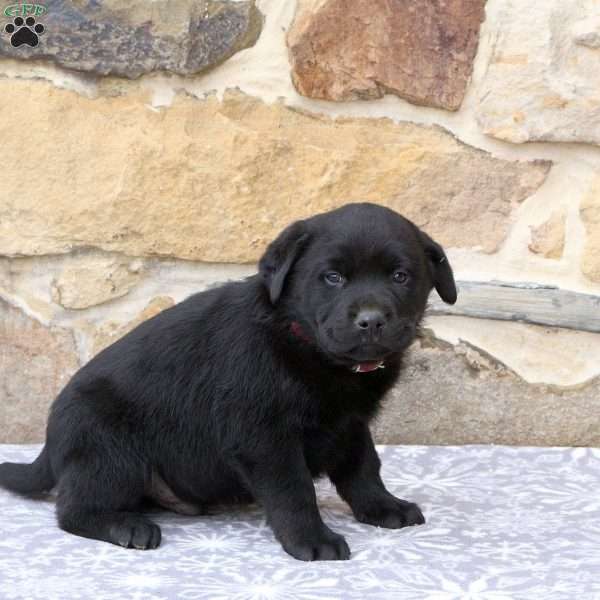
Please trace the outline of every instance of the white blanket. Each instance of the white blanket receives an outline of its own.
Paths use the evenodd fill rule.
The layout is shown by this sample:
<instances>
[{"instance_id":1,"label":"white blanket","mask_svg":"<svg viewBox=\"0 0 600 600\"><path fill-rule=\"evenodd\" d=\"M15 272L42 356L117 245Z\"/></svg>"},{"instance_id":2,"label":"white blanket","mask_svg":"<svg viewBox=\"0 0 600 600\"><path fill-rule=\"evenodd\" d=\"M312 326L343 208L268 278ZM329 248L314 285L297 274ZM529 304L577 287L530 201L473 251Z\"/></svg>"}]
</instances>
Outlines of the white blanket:
<instances>
[{"instance_id":1,"label":"white blanket","mask_svg":"<svg viewBox=\"0 0 600 600\"><path fill-rule=\"evenodd\" d=\"M445 447L389 446L380 448L384 480L392 493L420 504L428 524L401 530L385 530L358 523L327 481L317 483L321 513L329 526L346 536L353 555L349 561L304 563L290 558L273 538L260 507L224 508L210 516L186 517L159 511L151 515L162 526L163 542L157 550L146 551L130 550L68 534L56 527L53 497L34 501L0 490L0 600L144 599L231 600L382 600L508 600L600 600L600 449L518 448L486 446ZM39 446L0 446L0 461L31 461L39 450Z\"/></svg>"}]
</instances>

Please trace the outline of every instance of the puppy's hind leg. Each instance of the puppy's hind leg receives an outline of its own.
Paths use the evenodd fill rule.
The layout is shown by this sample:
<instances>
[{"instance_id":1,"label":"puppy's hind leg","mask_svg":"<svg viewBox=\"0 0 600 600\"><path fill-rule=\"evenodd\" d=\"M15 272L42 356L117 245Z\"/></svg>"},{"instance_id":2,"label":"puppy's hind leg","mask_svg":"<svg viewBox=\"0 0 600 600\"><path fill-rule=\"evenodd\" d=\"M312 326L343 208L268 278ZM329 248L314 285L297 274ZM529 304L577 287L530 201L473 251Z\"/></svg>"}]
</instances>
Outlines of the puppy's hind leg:
<instances>
[{"instance_id":1,"label":"puppy's hind leg","mask_svg":"<svg viewBox=\"0 0 600 600\"><path fill-rule=\"evenodd\" d=\"M126 548L147 549L154 549L161 543L161 529L149 519L136 511L144 494L144 473L142 468L135 472L119 471L118 467L123 465L108 464L107 458L69 464L60 476L57 504L57 516L60 527L66 531L84 537L96 539L119 545Z\"/></svg>"}]
</instances>

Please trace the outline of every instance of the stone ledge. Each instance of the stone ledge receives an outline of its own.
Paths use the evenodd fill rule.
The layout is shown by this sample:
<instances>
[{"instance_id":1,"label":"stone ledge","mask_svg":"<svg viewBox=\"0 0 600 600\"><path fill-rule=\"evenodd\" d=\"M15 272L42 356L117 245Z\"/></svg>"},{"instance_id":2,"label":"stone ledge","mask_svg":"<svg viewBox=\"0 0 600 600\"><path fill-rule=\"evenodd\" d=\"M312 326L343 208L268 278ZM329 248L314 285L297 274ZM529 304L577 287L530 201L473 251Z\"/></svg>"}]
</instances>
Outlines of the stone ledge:
<instances>
[{"instance_id":1,"label":"stone ledge","mask_svg":"<svg viewBox=\"0 0 600 600\"><path fill-rule=\"evenodd\" d=\"M435 293L430 298L427 310L427 315L453 315L534 324L589 332L600 333L600 295L585 294L562 289L555 286L532 283L497 281L465 281L457 279L458 299L456 305L448 305L442 302Z\"/></svg>"}]
</instances>

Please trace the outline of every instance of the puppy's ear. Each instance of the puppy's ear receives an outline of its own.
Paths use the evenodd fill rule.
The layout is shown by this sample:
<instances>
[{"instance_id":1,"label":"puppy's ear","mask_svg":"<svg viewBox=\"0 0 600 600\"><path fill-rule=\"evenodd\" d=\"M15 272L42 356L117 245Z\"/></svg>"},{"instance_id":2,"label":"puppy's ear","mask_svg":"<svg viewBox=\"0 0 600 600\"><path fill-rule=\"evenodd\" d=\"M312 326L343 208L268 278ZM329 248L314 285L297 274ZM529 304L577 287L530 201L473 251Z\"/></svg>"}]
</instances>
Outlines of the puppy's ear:
<instances>
[{"instance_id":1,"label":"puppy's ear","mask_svg":"<svg viewBox=\"0 0 600 600\"><path fill-rule=\"evenodd\" d=\"M286 228L269 246L259 262L259 272L265 285L269 292L271 303L275 305L282 293L286 277L295 262L307 244L309 237L304 221L297 221Z\"/></svg>"},{"instance_id":2,"label":"puppy's ear","mask_svg":"<svg viewBox=\"0 0 600 600\"><path fill-rule=\"evenodd\" d=\"M457 292L452 269L445 253L442 247L423 232L419 231L420 238L424 248L425 253L428 259L435 289L443 301L448 304L454 304L457 299Z\"/></svg>"}]
</instances>

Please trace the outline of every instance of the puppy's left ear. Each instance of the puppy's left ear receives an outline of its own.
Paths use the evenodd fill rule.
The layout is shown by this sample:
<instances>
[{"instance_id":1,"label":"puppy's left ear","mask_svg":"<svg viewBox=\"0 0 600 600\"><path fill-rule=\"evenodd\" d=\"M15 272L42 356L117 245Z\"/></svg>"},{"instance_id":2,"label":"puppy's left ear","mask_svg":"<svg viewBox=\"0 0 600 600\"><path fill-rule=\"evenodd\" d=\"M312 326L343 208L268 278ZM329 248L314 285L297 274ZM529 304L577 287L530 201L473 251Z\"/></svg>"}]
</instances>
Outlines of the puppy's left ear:
<instances>
[{"instance_id":1,"label":"puppy's left ear","mask_svg":"<svg viewBox=\"0 0 600 600\"><path fill-rule=\"evenodd\" d=\"M275 304L281 296L287 276L293 265L304 249L309 239L309 235L304 221L297 221L288 226L267 248L259 263L259 272L263 281L269 292L271 303Z\"/></svg>"},{"instance_id":2,"label":"puppy's left ear","mask_svg":"<svg viewBox=\"0 0 600 600\"><path fill-rule=\"evenodd\" d=\"M452 268L442 247L423 232L419 231L420 238L424 248L425 253L428 259L435 289L443 301L448 304L454 304L457 299L457 292L454 278Z\"/></svg>"}]
</instances>

